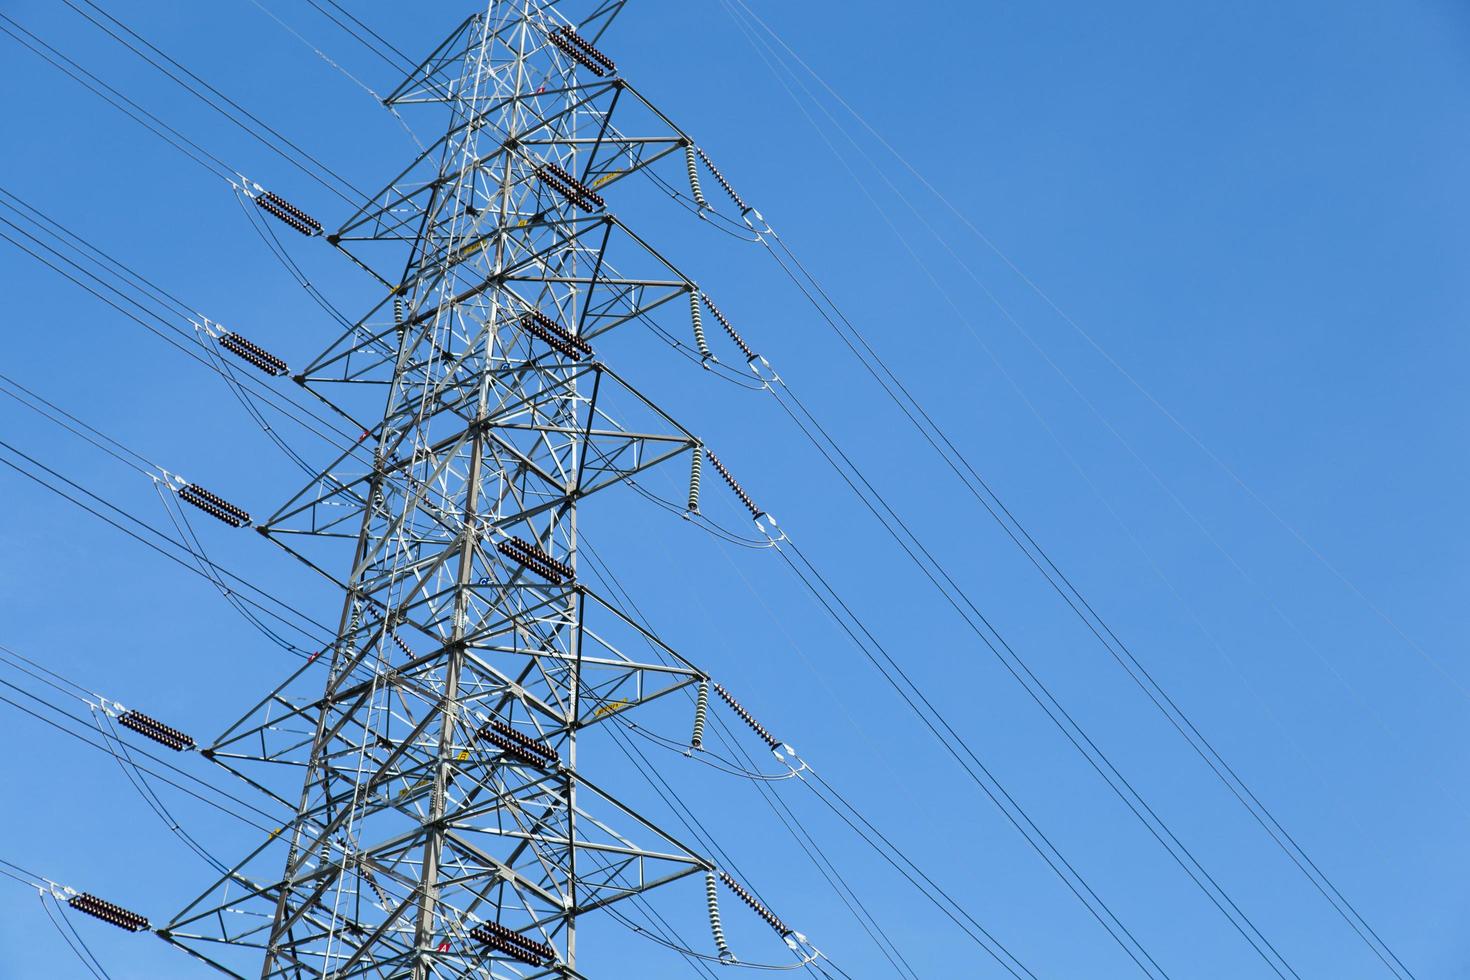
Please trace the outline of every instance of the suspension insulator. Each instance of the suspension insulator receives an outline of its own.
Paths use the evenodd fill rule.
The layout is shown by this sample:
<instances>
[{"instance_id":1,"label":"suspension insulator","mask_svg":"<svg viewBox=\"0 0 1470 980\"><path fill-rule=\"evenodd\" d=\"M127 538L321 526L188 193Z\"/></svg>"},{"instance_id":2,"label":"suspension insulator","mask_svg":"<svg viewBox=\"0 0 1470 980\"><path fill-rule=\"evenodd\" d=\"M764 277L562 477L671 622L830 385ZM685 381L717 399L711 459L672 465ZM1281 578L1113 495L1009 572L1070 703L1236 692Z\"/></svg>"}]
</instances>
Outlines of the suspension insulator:
<instances>
[{"instance_id":1,"label":"suspension insulator","mask_svg":"<svg viewBox=\"0 0 1470 980\"><path fill-rule=\"evenodd\" d=\"M175 751L182 751L193 748L195 744L194 739L186 734L135 710L128 710L117 718L120 724L138 733Z\"/></svg>"},{"instance_id":2,"label":"suspension insulator","mask_svg":"<svg viewBox=\"0 0 1470 980\"><path fill-rule=\"evenodd\" d=\"M531 571L553 583L558 585L575 577L572 568L564 562L554 558L538 547L517 537L511 537L496 542L495 546L502 554Z\"/></svg>"},{"instance_id":3,"label":"suspension insulator","mask_svg":"<svg viewBox=\"0 0 1470 980\"><path fill-rule=\"evenodd\" d=\"M713 359L713 355L708 346L702 320L702 315L700 307L700 294L696 291L691 289L690 296L690 305L693 333L702 361L708 361Z\"/></svg>"},{"instance_id":4,"label":"suspension insulator","mask_svg":"<svg viewBox=\"0 0 1470 980\"><path fill-rule=\"evenodd\" d=\"M401 340L405 329L404 324L404 308L402 299L396 296L393 298L393 314L396 334L401 342Z\"/></svg>"},{"instance_id":5,"label":"suspension insulator","mask_svg":"<svg viewBox=\"0 0 1470 980\"><path fill-rule=\"evenodd\" d=\"M701 299L722 326L733 341L746 357L748 362L756 357L755 353L747 344L729 321L715 305L707 294L701 293Z\"/></svg>"},{"instance_id":6,"label":"suspension insulator","mask_svg":"<svg viewBox=\"0 0 1470 980\"><path fill-rule=\"evenodd\" d=\"M256 205L300 233L309 237L322 233L323 227L318 221L272 192L266 191L253 199Z\"/></svg>"},{"instance_id":7,"label":"suspension insulator","mask_svg":"<svg viewBox=\"0 0 1470 980\"><path fill-rule=\"evenodd\" d=\"M151 928L148 919L144 916L126 909L87 893L83 893L68 898L68 904L71 908L131 932L139 932Z\"/></svg>"},{"instance_id":8,"label":"suspension insulator","mask_svg":"<svg viewBox=\"0 0 1470 980\"><path fill-rule=\"evenodd\" d=\"M761 725L753 717L720 683L716 682L712 684L716 692L747 725L760 738L774 751L778 750L781 744Z\"/></svg>"},{"instance_id":9,"label":"suspension insulator","mask_svg":"<svg viewBox=\"0 0 1470 980\"><path fill-rule=\"evenodd\" d=\"M558 323L537 310L533 310L524 315L521 320L522 328L571 360L580 361L585 356L592 356L593 351L589 344L580 337L571 333Z\"/></svg>"},{"instance_id":10,"label":"suspension insulator","mask_svg":"<svg viewBox=\"0 0 1470 980\"><path fill-rule=\"evenodd\" d=\"M572 204L584 211L590 212L606 207L603 198L585 184L573 177L555 163L548 162L536 166L535 175L545 184L567 199Z\"/></svg>"},{"instance_id":11,"label":"suspension insulator","mask_svg":"<svg viewBox=\"0 0 1470 980\"><path fill-rule=\"evenodd\" d=\"M236 333L224 333L220 338L220 344L232 353L270 375L281 376L289 373L286 362L268 352Z\"/></svg>"},{"instance_id":12,"label":"suspension insulator","mask_svg":"<svg viewBox=\"0 0 1470 980\"><path fill-rule=\"evenodd\" d=\"M734 956L726 941L719 911L716 877L714 871L706 871L706 894L711 930L718 955L722 961L734 961Z\"/></svg>"},{"instance_id":13,"label":"suspension insulator","mask_svg":"<svg viewBox=\"0 0 1470 980\"><path fill-rule=\"evenodd\" d=\"M703 452L702 447L697 445L692 449L690 480L688 498L688 510L693 513L698 513L701 479L702 460Z\"/></svg>"},{"instance_id":14,"label":"suspension insulator","mask_svg":"<svg viewBox=\"0 0 1470 980\"><path fill-rule=\"evenodd\" d=\"M739 209L742 216L752 210L737 193L704 151L696 146L696 151L703 162L727 194Z\"/></svg>"},{"instance_id":15,"label":"suspension insulator","mask_svg":"<svg viewBox=\"0 0 1470 980\"><path fill-rule=\"evenodd\" d=\"M386 908L389 904L388 896L381 887L376 876L363 857L358 856L356 860L356 867L360 876L368 885L376 897L380 905Z\"/></svg>"},{"instance_id":16,"label":"suspension insulator","mask_svg":"<svg viewBox=\"0 0 1470 980\"><path fill-rule=\"evenodd\" d=\"M692 195L697 207L701 211L709 209L710 205L703 194L698 174L696 153L692 144L686 144L684 150L689 181Z\"/></svg>"},{"instance_id":17,"label":"suspension insulator","mask_svg":"<svg viewBox=\"0 0 1470 980\"><path fill-rule=\"evenodd\" d=\"M498 923L487 921L471 930L470 938L521 961L536 966L549 966L556 961L555 950L550 946L525 936Z\"/></svg>"},{"instance_id":18,"label":"suspension insulator","mask_svg":"<svg viewBox=\"0 0 1470 980\"><path fill-rule=\"evenodd\" d=\"M698 685L696 700L693 730L691 738L691 747L696 750L702 750L703 744L703 735L707 717L709 698L709 680L701 679Z\"/></svg>"},{"instance_id":19,"label":"suspension insulator","mask_svg":"<svg viewBox=\"0 0 1470 980\"><path fill-rule=\"evenodd\" d=\"M556 752L544 743L525 734L498 719L491 719L477 731L477 737L490 743L504 752L534 767L545 769L554 768L559 760Z\"/></svg>"},{"instance_id":20,"label":"suspension insulator","mask_svg":"<svg viewBox=\"0 0 1470 980\"><path fill-rule=\"evenodd\" d=\"M237 528L249 525L251 521L250 516L247 512L199 486L194 483L178 488L177 493L180 498L220 520Z\"/></svg>"},{"instance_id":21,"label":"suspension insulator","mask_svg":"<svg viewBox=\"0 0 1470 980\"><path fill-rule=\"evenodd\" d=\"M732 877L722 870L719 874L722 881L761 918L774 930L783 937L789 935L794 931L762 903L752 895Z\"/></svg>"},{"instance_id":22,"label":"suspension insulator","mask_svg":"<svg viewBox=\"0 0 1470 980\"><path fill-rule=\"evenodd\" d=\"M388 632L393 641L406 657L413 659L415 655L411 648L400 638L395 629L390 629Z\"/></svg>"},{"instance_id":23,"label":"suspension insulator","mask_svg":"<svg viewBox=\"0 0 1470 980\"><path fill-rule=\"evenodd\" d=\"M764 512L755 505L750 497L729 472L713 451L706 448L706 452L712 465L750 513L755 520L763 516Z\"/></svg>"},{"instance_id":24,"label":"suspension insulator","mask_svg":"<svg viewBox=\"0 0 1470 980\"><path fill-rule=\"evenodd\" d=\"M549 34L548 39L571 58L596 75L602 77L616 70L614 62L579 35L569 26L564 26Z\"/></svg>"}]
</instances>

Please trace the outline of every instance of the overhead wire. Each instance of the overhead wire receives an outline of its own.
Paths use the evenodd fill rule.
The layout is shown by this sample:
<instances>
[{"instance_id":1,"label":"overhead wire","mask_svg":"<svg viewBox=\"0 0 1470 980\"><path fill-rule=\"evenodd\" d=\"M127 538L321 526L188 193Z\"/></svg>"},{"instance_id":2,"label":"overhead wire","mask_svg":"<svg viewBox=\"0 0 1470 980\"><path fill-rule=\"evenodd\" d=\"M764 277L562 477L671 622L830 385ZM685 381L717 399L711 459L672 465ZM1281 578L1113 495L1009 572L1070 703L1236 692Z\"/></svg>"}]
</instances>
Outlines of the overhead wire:
<instances>
[{"instance_id":1,"label":"overhead wire","mask_svg":"<svg viewBox=\"0 0 1470 980\"><path fill-rule=\"evenodd\" d=\"M759 899L760 894L730 856L711 835L695 813L631 739L614 724L607 729L618 748L655 792L671 810L684 828L712 855L718 858L722 866L739 875ZM579 536L578 549L598 577L616 595L620 594L630 610L636 615L637 609L632 600L613 575L609 567L601 560L583 532ZM662 653L650 642L648 648L662 659ZM639 626L640 630L648 630L647 626ZM816 959L824 958L820 953Z\"/></svg>"},{"instance_id":2,"label":"overhead wire","mask_svg":"<svg viewBox=\"0 0 1470 980\"><path fill-rule=\"evenodd\" d=\"M1032 292L1091 347L1177 429L1302 545L1335 577L1359 598L1465 698L1470 699L1470 693L1432 656L1300 532L1274 509L1228 464L1130 372L1088 331L1072 316L958 206L937 188L924 174L818 73L743 0L726 0L736 3L764 32L768 34L927 191L1008 268ZM1053 362L1052 367L1082 396L1070 377ZM1101 412L1084 396L1094 414L1102 418ZM1035 340L1023 331L1030 343L1040 349Z\"/></svg>"},{"instance_id":3,"label":"overhead wire","mask_svg":"<svg viewBox=\"0 0 1470 980\"><path fill-rule=\"evenodd\" d=\"M158 68L171 78L178 82L185 87L190 88L187 84L183 82L176 76L145 55L135 47L127 42L117 34L87 14L74 4L67 2L71 7L83 16L103 30L115 39L126 46L129 47L137 53L151 64ZM129 29L115 18L108 14L98 5L88 2L87 6L91 7L96 10L109 20L116 24L126 32L144 43L147 47L160 55L174 65L182 70L192 78L209 88L209 90L217 95L219 95L218 91L209 86L191 72L186 69L184 69L176 62L164 55L157 48L145 41L135 33ZM192 534L193 533L186 528L180 529L181 533L188 531L188 536L193 539L193 546L191 546L186 542L181 544L177 541L173 542L183 548L195 557L199 559L200 563L199 570L207 577L213 578L209 571L213 564L208 558L207 555L202 554L202 545L199 544L197 538L193 538ZM21 229L17 228L13 225L11 227L27 238L42 248L55 254L57 254L54 249L51 248L43 243L36 241L33 236ZM37 462L34 459L20 452L7 444L3 447L15 453L30 462L33 463ZM171 816L167 815L166 811L159 814L163 816L166 821L171 823L176 829L177 825L177 822L172 820ZM86 434L76 430L72 430L83 437L88 439L89 442L93 441ZM22 246L21 247L26 251L34 256L39 257L36 252ZM63 258L61 259L75 266L76 263L62 256L58 255L58 258ZM818 970L823 975L827 974L827 967L819 967ZM225 100L236 109L240 108L237 104L227 99ZM44 467L41 468L55 477L55 472ZM107 447L96 442L92 443L100 448L106 449ZM125 301L136 304L130 297L124 297ZM265 127L274 135L280 136L273 130L269 130L269 127ZM13 243L20 245L15 239L7 239ZM60 421L50 415L46 416L54 421ZM224 176L228 179L227 173L221 171L220 175ZM64 481L66 482L74 487L78 486L70 481ZM119 758L118 760L120 764L125 763L123 759ZM104 287L111 289L110 285L104 283ZM66 417L70 418L74 418L67 413ZM260 121L252 116L251 118L258 122ZM34 477L34 474L24 474L26 475ZM95 497L96 495L88 493L88 495ZM294 149L300 149L291 144ZM34 408L37 406L32 405L27 406ZM794 966L798 967L804 964L798 964ZM308 283L302 283L306 285L310 288ZM73 502L77 502L72 498L68 497L68 499L73 499ZM117 758L117 754L113 753L115 758ZM83 738L82 741L88 741L87 739ZM73 278L69 274L67 278ZM52 264L47 261L48 266ZM128 768L124 765L125 771ZM206 99L204 100L207 102L210 100ZM114 288L113 292L117 292ZM90 742L88 744L96 744ZM149 794L145 793L145 797ZM115 307L118 304L114 303ZM82 736L75 736L80 738ZM835 966L832 967L836 970ZM175 130L170 132L176 132ZM73 281L77 281L74 278ZM63 422L58 424L64 424ZM176 557L175 560L179 560ZM12 701L7 703L13 703ZM70 733L74 735L76 733ZM155 117L150 117L151 118L157 118ZM55 268L54 264L52 267Z\"/></svg>"},{"instance_id":4,"label":"overhead wire","mask_svg":"<svg viewBox=\"0 0 1470 980\"><path fill-rule=\"evenodd\" d=\"M129 764L182 793L223 813L230 814L262 832L269 833L274 829L268 824L261 824L242 813L239 807L274 821L276 816L147 751L133 749L150 761L148 765L133 759ZM25 714L91 747L117 758L118 754L104 736L98 741L37 710L0 693L0 701ZM0 686L39 704L53 715L62 717L72 724L89 732L97 731L92 723L16 684L0 679ZM175 773L178 778L162 774L159 768ZM195 789L180 780L187 780L199 786ZM204 793L214 793L218 799L209 797Z\"/></svg>"},{"instance_id":5,"label":"overhead wire","mask_svg":"<svg viewBox=\"0 0 1470 980\"><path fill-rule=\"evenodd\" d=\"M907 527L886 504L891 518L887 520L832 459L826 448L818 447L915 564L981 640L1132 813L1269 967L1280 977L1297 976L1296 971L1168 825L1143 798L1019 656L926 548L915 540ZM836 610L822 598L813 578L837 600L838 606L849 616L857 617L812 563L783 533L776 549L806 587L836 616ZM916 714L923 716L918 704L902 689L905 685L919 696L926 709L934 711L933 705L859 620L860 632L874 643L891 670L904 680L900 686L850 630L852 638ZM797 556L805 572L780 545L783 541ZM947 720L943 725L952 738L959 737ZM991 799L1000 806L999 798L991 793ZM1081 893L1073 890L1087 904Z\"/></svg>"},{"instance_id":6,"label":"overhead wire","mask_svg":"<svg viewBox=\"0 0 1470 980\"><path fill-rule=\"evenodd\" d=\"M89 7L90 6L93 7L99 10L100 12L101 8L99 7L97 7L97 5L89 2L91 1L89 0L83 0L83 2L87 2ZM75 6L76 5L70 4L70 0L68 0L69 5L71 5L75 8L73 9L76 9ZM105 12L103 12L105 16L108 16L110 20L111 19L110 15L106 15ZM150 49L152 46L153 45L149 45ZM128 31L128 33L133 33L130 31ZM196 78L197 80L197 76L193 76ZM156 47L154 50L157 51ZM805 560L804 557L803 555L803 560ZM138 35L134 35L135 37ZM85 13L84 16L86 16ZM94 23L96 23L95 20ZM125 28L124 28L125 30L127 29ZM109 33L111 33L110 30ZM116 35L113 36L116 37ZM160 54L162 53L160 52L159 52ZM234 104L232 103L231 103L232 105ZM238 108L238 106L235 107ZM92 18L87 18L90 19ZM794 545L793 548L794 550Z\"/></svg>"},{"instance_id":7,"label":"overhead wire","mask_svg":"<svg viewBox=\"0 0 1470 980\"><path fill-rule=\"evenodd\" d=\"M598 579L602 581L614 596L619 597L625 607L641 621L647 622L633 599L622 585L610 568L600 557L584 535L579 543L579 550L584 560L586 560ZM838 893L839 897L858 918L859 924L874 942L884 956L894 965L896 970L900 969L894 958L895 954L900 962L904 962L902 955L889 938L884 934L881 926L868 915L868 922L863 921L862 917L858 915L858 911L849 900L837 887L833 877L822 870L819 863L818 868ZM725 736L727 730L717 721L721 737ZM646 646L651 650L656 652L656 647L651 643L646 642ZM813 851L803 846L809 857L813 857ZM836 879L841 881L841 875L837 874ZM860 900L857 905L861 907ZM913 975L910 968L909 973Z\"/></svg>"},{"instance_id":8,"label":"overhead wire","mask_svg":"<svg viewBox=\"0 0 1470 980\"><path fill-rule=\"evenodd\" d=\"M829 462L934 586L1074 746L1194 882L1251 945L1281 975L1270 957L1275 956L1291 975L1296 973L1218 882L1115 766L1074 718L978 608L934 555L915 536L905 521L894 512L864 478L861 490L833 459ZM785 542L829 592L832 586L789 539ZM827 451L815 438L811 439L825 455ZM864 494L864 490L878 502L878 507ZM798 427L803 423L793 415Z\"/></svg>"},{"instance_id":9,"label":"overhead wire","mask_svg":"<svg viewBox=\"0 0 1470 980\"><path fill-rule=\"evenodd\" d=\"M97 980L110 980L110 976L76 931L60 908L60 902L48 890L40 889L37 896L48 919L71 951L93 977Z\"/></svg>"},{"instance_id":10,"label":"overhead wire","mask_svg":"<svg viewBox=\"0 0 1470 980\"><path fill-rule=\"evenodd\" d=\"M166 53L93 0L62 0L69 8L267 148L297 168L329 192L354 208L372 198L334 170Z\"/></svg>"},{"instance_id":11,"label":"overhead wire","mask_svg":"<svg viewBox=\"0 0 1470 980\"><path fill-rule=\"evenodd\" d=\"M317 0L307 0L307 3L395 70L407 73L416 69L418 63L396 46L335 0L324 0L328 5L336 11L339 17L324 9ZM369 41L343 23L341 18L345 18L373 40ZM396 57L396 61L384 53L384 48Z\"/></svg>"},{"instance_id":12,"label":"overhead wire","mask_svg":"<svg viewBox=\"0 0 1470 980\"><path fill-rule=\"evenodd\" d=\"M896 969L900 969L894 958L907 965L907 960L808 832L795 814L776 793L765 793L766 787L756 783L766 802L844 902L849 900L842 895L845 890L854 902L848 907L875 944ZM906 873L904 877L1014 976L1034 977L1031 971L950 896L940 888L889 841L884 842L912 868L968 922L968 926L920 885L919 881ZM640 620L647 622L635 601L584 537L578 548L594 571ZM753 771L755 764L738 740L719 717L713 719L716 734L730 751L739 753ZM889 856L869 837L863 839L893 864L895 859ZM823 868L824 863L831 872L830 878Z\"/></svg>"},{"instance_id":13,"label":"overhead wire","mask_svg":"<svg viewBox=\"0 0 1470 980\"><path fill-rule=\"evenodd\" d=\"M267 637L294 655L306 660L315 655L323 638L332 634L324 625L215 562L194 554L185 544L56 471L4 441L0 441L0 448L25 461L30 466L24 466L0 455L1 464L84 510L154 551L194 573L204 574L195 562L206 561L216 571L261 598L251 598L237 589L232 591L241 601L261 614L275 619L285 627L318 644L316 651L301 647L282 638L273 631L266 631ZM47 481L38 471L74 490L80 497ZM117 516L111 516L81 498L89 498ZM187 561L159 541L191 555ZM314 627L322 632L314 632L307 627Z\"/></svg>"},{"instance_id":14,"label":"overhead wire","mask_svg":"<svg viewBox=\"0 0 1470 980\"><path fill-rule=\"evenodd\" d=\"M1057 875L1146 976L1168 976L1133 933L1104 902L1086 880L997 779L966 741L933 705L839 595L828 588L819 586L820 575L803 567L806 563L790 558L795 548L776 548L803 585L896 692L907 707Z\"/></svg>"},{"instance_id":15,"label":"overhead wire","mask_svg":"<svg viewBox=\"0 0 1470 980\"><path fill-rule=\"evenodd\" d=\"M284 30L317 55L319 59L338 72L371 97L378 106L387 110L396 120L422 153L426 148L398 111L366 83L312 42L259 0L249 0L249 2ZM381 56L381 52L365 41L322 8L313 0L307 2L344 31Z\"/></svg>"},{"instance_id":16,"label":"overhead wire","mask_svg":"<svg viewBox=\"0 0 1470 980\"><path fill-rule=\"evenodd\" d=\"M1164 714L1171 723L1240 801L1312 883L1328 900L1351 927L1363 937L1380 959L1384 959L1384 954L1373 944L1382 942L1330 881L1279 825L1250 790L1239 779L1238 774L1225 763L1203 737L1174 701L1163 691L1116 635L1098 615L1095 610L1020 524L943 432L881 360L876 353L811 275L784 243L767 225L766 231L783 251L787 253L787 259L797 266L802 276L816 288L822 299L836 314L857 340L857 347L828 316L829 323L905 414L920 432L1001 526L1017 546L1031 561L1101 643ZM786 270L825 318L828 314L806 288L790 270ZM828 460L851 486L851 479L829 455ZM798 402L798 407L811 423L815 423L815 418ZM827 451L808 432L808 438L827 456ZM871 490L871 484L853 467L860 480ZM875 361L887 380L880 376L868 359ZM785 262L773 249L772 254L785 270ZM881 505L894 517L898 516L879 498ZM850 459L836 447L848 466L852 466ZM794 399L794 395L782 383L783 391ZM972 480L980 484L985 496L973 485ZM910 406L922 416L923 422L916 418ZM956 458L968 474L956 468ZM772 392L780 400L781 393L773 387ZM890 383L896 386L902 397L890 388ZM790 407L783 405L788 414L792 414ZM853 486L854 492L862 496L862 492ZM1115 650L1111 644L1117 644L1119 649ZM802 425L793 415L793 420ZM1061 582L1053 579L1054 574Z\"/></svg>"},{"instance_id":17,"label":"overhead wire","mask_svg":"<svg viewBox=\"0 0 1470 980\"><path fill-rule=\"evenodd\" d=\"M795 777L828 808L838 815L849 828L963 931L980 941L969 929L978 930L985 939L995 939L982 924L951 893L947 891L853 804L818 773L807 760L797 757L797 765L793 767L788 759L785 763ZM810 663L800 645L743 571L722 552L725 558L772 621L785 635L794 650ZM1028 968L995 940L1002 951L1029 977L1034 976ZM821 794L824 788L829 789L842 809ZM806 778L807 773L816 779L815 784ZM742 757L749 759L749 755L741 748Z\"/></svg>"},{"instance_id":18,"label":"overhead wire","mask_svg":"<svg viewBox=\"0 0 1470 980\"><path fill-rule=\"evenodd\" d=\"M186 329L83 265L76 257L66 255L0 213L0 237L95 297L256 400L295 422L308 432L339 449L355 445L353 437L342 431L338 421L319 414L280 391L196 349L200 342L198 324L189 319L192 329ZM333 430L333 434L323 433L322 428Z\"/></svg>"},{"instance_id":19,"label":"overhead wire","mask_svg":"<svg viewBox=\"0 0 1470 980\"><path fill-rule=\"evenodd\" d=\"M0 31L147 129L213 175L231 183L239 175L224 162L203 147L172 127L27 29L5 13L0 12Z\"/></svg>"},{"instance_id":20,"label":"overhead wire","mask_svg":"<svg viewBox=\"0 0 1470 980\"><path fill-rule=\"evenodd\" d=\"M71 481L66 482L189 554L193 562L193 569L211 582L237 611L262 633L287 650L299 652L297 647L266 626L226 580L227 573L210 558L178 504L171 484L165 489L165 469L6 375L0 372L0 392L76 436L149 479L177 533L176 538L159 531ZM15 387L26 395L24 399L5 387ZM19 455L18 450L6 443L3 448ZM49 471L56 479L64 479L54 471Z\"/></svg>"}]
</instances>

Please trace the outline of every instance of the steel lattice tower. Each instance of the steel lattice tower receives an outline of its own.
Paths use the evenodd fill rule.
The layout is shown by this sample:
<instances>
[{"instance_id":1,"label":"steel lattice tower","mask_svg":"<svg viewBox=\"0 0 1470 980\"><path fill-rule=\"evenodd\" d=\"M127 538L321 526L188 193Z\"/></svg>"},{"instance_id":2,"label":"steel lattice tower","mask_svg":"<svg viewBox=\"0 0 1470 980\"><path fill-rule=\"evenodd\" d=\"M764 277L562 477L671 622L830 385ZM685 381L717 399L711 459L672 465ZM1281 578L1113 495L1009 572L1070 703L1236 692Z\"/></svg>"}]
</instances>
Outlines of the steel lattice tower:
<instances>
[{"instance_id":1,"label":"steel lattice tower","mask_svg":"<svg viewBox=\"0 0 1470 980\"><path fill-rule=\"evenodd\" d=\"M466 21L386 100L391 106L436 106L449 120L443 136L329 239L376 276L387 295L295 379L348 418L381 410L382 421L257 529L341 586L346 598L331 656L303 666L205 751L297 814L161 931L170 940L226 972L274 977L576 976L578 916L713 866L630 810L578 769L577 733L705 676L578 580L578 505L582 499L699 447L698 441L601 363L593 350L599 336L668 302L695 298L695 286L606 210L602 191L666 155L689 152L690 140L620 78L594 42L622 3L606 3L573 29L550 0L496 0Z\"/></svg>"}]
</instances>

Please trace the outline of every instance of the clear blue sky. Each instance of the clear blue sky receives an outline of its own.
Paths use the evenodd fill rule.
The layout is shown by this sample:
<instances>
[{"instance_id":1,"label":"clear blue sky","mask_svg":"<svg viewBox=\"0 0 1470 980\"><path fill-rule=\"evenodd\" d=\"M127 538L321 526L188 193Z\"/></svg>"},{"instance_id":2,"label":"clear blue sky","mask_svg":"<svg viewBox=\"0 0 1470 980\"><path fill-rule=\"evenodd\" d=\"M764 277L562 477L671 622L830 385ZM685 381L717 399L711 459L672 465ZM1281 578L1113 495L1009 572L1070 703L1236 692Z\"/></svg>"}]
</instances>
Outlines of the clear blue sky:
<instances>
[{"instance_id":1,"label":"clear blue sky","mask_svg":"<svg viewBox=\"0 0 1470 980\"><path fill-rule=\"evenodd\" d=\"M1467 625L1467 234L1470 223L1470 12L1451 2L1077 3L749 3L799 54L1239 479L1235 480L829 100L861 149L830 128L817 104L793 101L718 0L633 0L605 42L625 75L692 134L795 249L1114 628L1421 980L1470 976ZM1127 978L1138 972L932 742L771 553L726 548L637 500L586 515L589 535L666 639L712 671L953 892L1040 977ZM934 547L993 621L1304 978L1389 977L951 480L767 257L646 196L613 209L700 281ZM767 398L725 387L643 337L608 349L608 362L708 440L825 571L1173 978L1272 976L888 541ZM299 364L332 339L331 324L262 247L225 186L3 37L0 89L8 94L0 182L202 310ZM293 666L202 582L7 471L0 473L0 642L206 739ZM264 513L302 482L213 377L9 245L0 250L6 329L0 367L155 460ZM213 879L139 800L113 762L0 705L7 746L0 857L164 920ZM246 1L115 3L109 9L360 186L380 187L410 158L412 143L368 95ZM661 769L774 907L856 978L891 972L750 788L661 752ZM333 225L339 204L59 4L10 0L6 12L250 175ZM923 976L992 977L1001 973L795 783L780 788ZM3 439L154 520L164 519L147 481L0 398ZM0 881L0 976L83 976L24 888ZM254 535L199 525L211 555L331 619L333 596ZM181 953L89 920L76 923L116 978L206 976ZM425 51L472 8L465 2L399 6L374 0L351 7L408 52ZM589 976L686 976L677 955L595 924L583 949ZM302 3L266 4L377 92L397 79ZM327 248L288 242L320 289L347 311L367 310L377 292ZM251 845L246 827L164 791L182 821L226 861ZM625 761L593 748L598 777L679 830ZM653 899L702 951L710 946L693 884ZM784 951L729 903L725 914L744 959L779 959ZM678 499L682 473L650 484ZM688 718L669 713L665 732L682 739Z\"/></svg>"}]
</instances>

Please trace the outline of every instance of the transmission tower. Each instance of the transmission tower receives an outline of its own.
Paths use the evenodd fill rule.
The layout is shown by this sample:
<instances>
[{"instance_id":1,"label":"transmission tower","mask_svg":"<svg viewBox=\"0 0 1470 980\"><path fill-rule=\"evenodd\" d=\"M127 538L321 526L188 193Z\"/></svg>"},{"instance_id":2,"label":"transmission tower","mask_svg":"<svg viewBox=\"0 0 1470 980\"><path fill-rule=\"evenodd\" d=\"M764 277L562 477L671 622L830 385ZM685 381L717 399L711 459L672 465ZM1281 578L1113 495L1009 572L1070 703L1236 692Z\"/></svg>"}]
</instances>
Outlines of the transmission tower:
<instances>
[{"instance_id":1,"label":"transmission tower","mask_svg":"<svg viewBox=\"0 0 1470 980\"><path fill-rule=\"evenodd\" d=\"M364 437L256 529L338 584L345 595L337 641L317 662L304 665L204 751L296 814L160 931L166 938L228 973L272 978L577 976L577 922L582 915L693 874L713 879L714 865L621 803L578 767L578 733L707 677L579 579L578 510L583 499L680 456L698 472L700 442L597 359L599 338L667 303L695 303L695 285L613 216L601 194L664 156L694 153L689 139L622 80L596 43L622 2L607 2L574 26L551 0L496 0L463 23L385 101L393 109L437 108L445 133L328 239L383 283L383 299L294 379L344 416L358 421ZM255 203L313 238L322 226L275 195L260 194Z\"/></svg>"}]
</instances>

